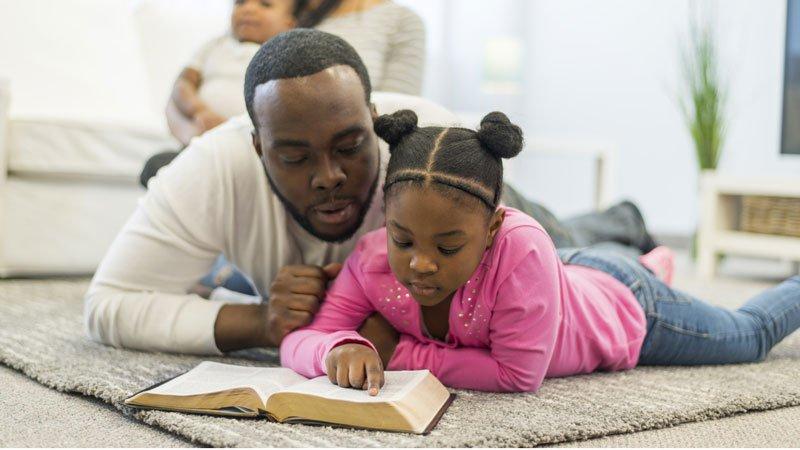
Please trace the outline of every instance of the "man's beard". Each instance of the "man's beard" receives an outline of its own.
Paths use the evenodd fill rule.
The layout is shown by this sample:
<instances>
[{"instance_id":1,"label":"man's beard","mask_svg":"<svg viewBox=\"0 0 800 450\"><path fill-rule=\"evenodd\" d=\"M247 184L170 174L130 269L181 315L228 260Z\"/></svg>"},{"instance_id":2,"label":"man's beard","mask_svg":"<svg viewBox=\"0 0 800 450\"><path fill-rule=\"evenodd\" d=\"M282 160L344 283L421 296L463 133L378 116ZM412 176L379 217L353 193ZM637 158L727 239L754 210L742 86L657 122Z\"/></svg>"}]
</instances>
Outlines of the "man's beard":
<instances>
[{"instance_id":1,"label":"man's beard","mask_svg":"<svg viewBox=\"0 0 800 450\"><path fill-rule=\"evenodd\" d=\"M323 234L315 230L309 219L292 204L281 192L277 187L266 168L265 173L272 190L295 221L305 230L310 234L315 237L326 242L335 243L341 243L347 241L356 233L363 223L364 219L370 208L377 186L380 175L380 168L378 171L370 187L368 196L365 202L359 210L357 219L354 225L343 233L335 236Z\"/></svg>"}]
</instances>

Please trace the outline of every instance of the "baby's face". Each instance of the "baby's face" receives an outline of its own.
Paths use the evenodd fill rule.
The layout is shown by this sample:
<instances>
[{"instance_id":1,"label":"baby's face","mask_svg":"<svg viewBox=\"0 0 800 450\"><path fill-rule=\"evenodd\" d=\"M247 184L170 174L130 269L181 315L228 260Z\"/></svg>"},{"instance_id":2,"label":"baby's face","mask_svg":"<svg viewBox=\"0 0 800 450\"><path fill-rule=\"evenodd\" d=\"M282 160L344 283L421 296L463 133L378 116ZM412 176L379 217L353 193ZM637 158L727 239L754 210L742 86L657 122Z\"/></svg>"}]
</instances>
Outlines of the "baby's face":
<instances>
[{"instance_id":1,"label":"baby's face","mask_svg":"<svg viewBox=\"0 0 800 450\"><path fill-rule=\"evenodd\" d=\"M239 41L262 44L276 35L293 28L295 24L293 13L293 0L236 0L234 6L231 22L232 32Z\"/></svg>"}]
</instances>

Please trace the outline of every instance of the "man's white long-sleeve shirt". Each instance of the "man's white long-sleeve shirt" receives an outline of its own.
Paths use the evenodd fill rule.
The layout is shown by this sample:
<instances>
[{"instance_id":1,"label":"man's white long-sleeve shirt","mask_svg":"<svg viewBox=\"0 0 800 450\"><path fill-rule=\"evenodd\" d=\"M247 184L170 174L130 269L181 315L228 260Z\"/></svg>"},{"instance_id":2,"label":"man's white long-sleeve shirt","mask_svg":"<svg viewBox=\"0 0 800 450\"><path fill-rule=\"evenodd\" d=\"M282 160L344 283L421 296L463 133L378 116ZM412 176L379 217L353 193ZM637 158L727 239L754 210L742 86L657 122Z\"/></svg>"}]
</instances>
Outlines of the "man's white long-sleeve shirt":
<instances>
[{"instance_id":1,"label":"man's white long-sleeve shirt","mask_svg":"<svg viewBox=\"0 0 800 450\"><path fill-rule=\"evenodd\" d=\"M148 191L109 249L98 269L85 297L85 321L90 338L113 346L147 350L202 354L219 354L214 337L214 324L222 303L209 301L187 292L212 266L218 255L222 254L250 277L260 292L265 292L280 269L286 265L299 264L320 265L344 261L362 235L384 225L382 186L388 155L386 143L380 142L381 162L379 184L363 222L353 237L343 243L328 243L313 237L294 221L272 190L251 140L252 124L247 116L239 116L195 139L174 161L151 180ZM416 110L422 124L453 125L458 120L444 109L416 97L376 93L373 98L380 114L406 108Z\"/></svg>"}]
</instances>

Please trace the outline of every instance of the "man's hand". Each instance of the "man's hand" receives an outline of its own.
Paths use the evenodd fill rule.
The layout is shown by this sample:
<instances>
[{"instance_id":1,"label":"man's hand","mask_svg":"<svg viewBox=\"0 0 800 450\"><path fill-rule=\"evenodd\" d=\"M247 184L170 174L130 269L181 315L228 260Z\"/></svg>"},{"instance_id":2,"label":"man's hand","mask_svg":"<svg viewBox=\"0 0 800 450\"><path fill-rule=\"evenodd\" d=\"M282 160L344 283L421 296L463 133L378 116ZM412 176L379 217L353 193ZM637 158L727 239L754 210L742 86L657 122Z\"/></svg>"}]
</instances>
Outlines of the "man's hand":
<instances>
[{"instance_id":1,"label":"man's hand","mask_svg":"<svg viewBox=\"0 0 800 450\"><path fill-rule=\"evenodd\" d=\"M283 267L274 280L270 289L265 331L268 341L277 347L288 333L296 329L309 324L319 309L321 303L324 298L328 282L336 277L341 269L341 264L335 263L324 267L296 265Z\"/></svg>"},{"instance_id":2,"label":"man's hand","mask_svg":"<svg viewBox=\"0 0 800 450\"><path fill-rule=\"evenodd\" d=\"M379 313L373 313L362 325L358 331L361 336L369 340L375 346L382 361L383 367L386 367L391 359L394 352L399 341L399 334L395 328Z\"/></svg>"},{"instance_id":3,"label":"man's hand","mask_svg":"<svg viewBox=\"0 0 800 450\"><path fill-rule=\"evenodd\" d=\"M330 351L325 361L328 377L331 382L341 387L368 390L370 395L375 396L384 384L384 376L383 367L379 355L370 347L360 344L343 344Z\"/></svg>"}]
</instances>

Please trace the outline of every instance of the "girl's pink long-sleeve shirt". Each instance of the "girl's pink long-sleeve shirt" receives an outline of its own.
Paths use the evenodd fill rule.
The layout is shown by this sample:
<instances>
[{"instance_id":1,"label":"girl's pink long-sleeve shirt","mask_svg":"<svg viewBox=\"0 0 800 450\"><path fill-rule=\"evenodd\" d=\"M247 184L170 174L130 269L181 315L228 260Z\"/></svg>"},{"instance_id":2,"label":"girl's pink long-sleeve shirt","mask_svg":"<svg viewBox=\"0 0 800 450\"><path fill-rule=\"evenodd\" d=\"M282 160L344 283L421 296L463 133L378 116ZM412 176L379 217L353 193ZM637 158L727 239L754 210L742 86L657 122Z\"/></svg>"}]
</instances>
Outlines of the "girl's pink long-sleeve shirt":
<instances>
[{"instance_id":1,"label":"girl's pink long-sleeve shirt","mask_svg":"<svg viewBox=\"0 0 800 450\"><path fill-rule=\"evenodd\" d=\"M602 370L612 371L633 368L637 363L646 328L644 312L631 291L624 285L606 273L586 267L562 264L548 235L535 220L514 209L505 208L505 218L492 246L487 250L470 280L454 294L449 315L449 331L444 342L429 337L424 330L420 306L390 271L387 255L387 233L385 227L367 234L359 242L329 290L319 312L311 324L288 335L280 346L281 363L308 378L326 374L325 358L333 348L344 343L355 342L373 346L355 331L372 312L379 312L399 331L401 336L387 370L428 369L449 387L490 391L536 391L545 377L556 377Z\"/></svg>"}]
</instances>

